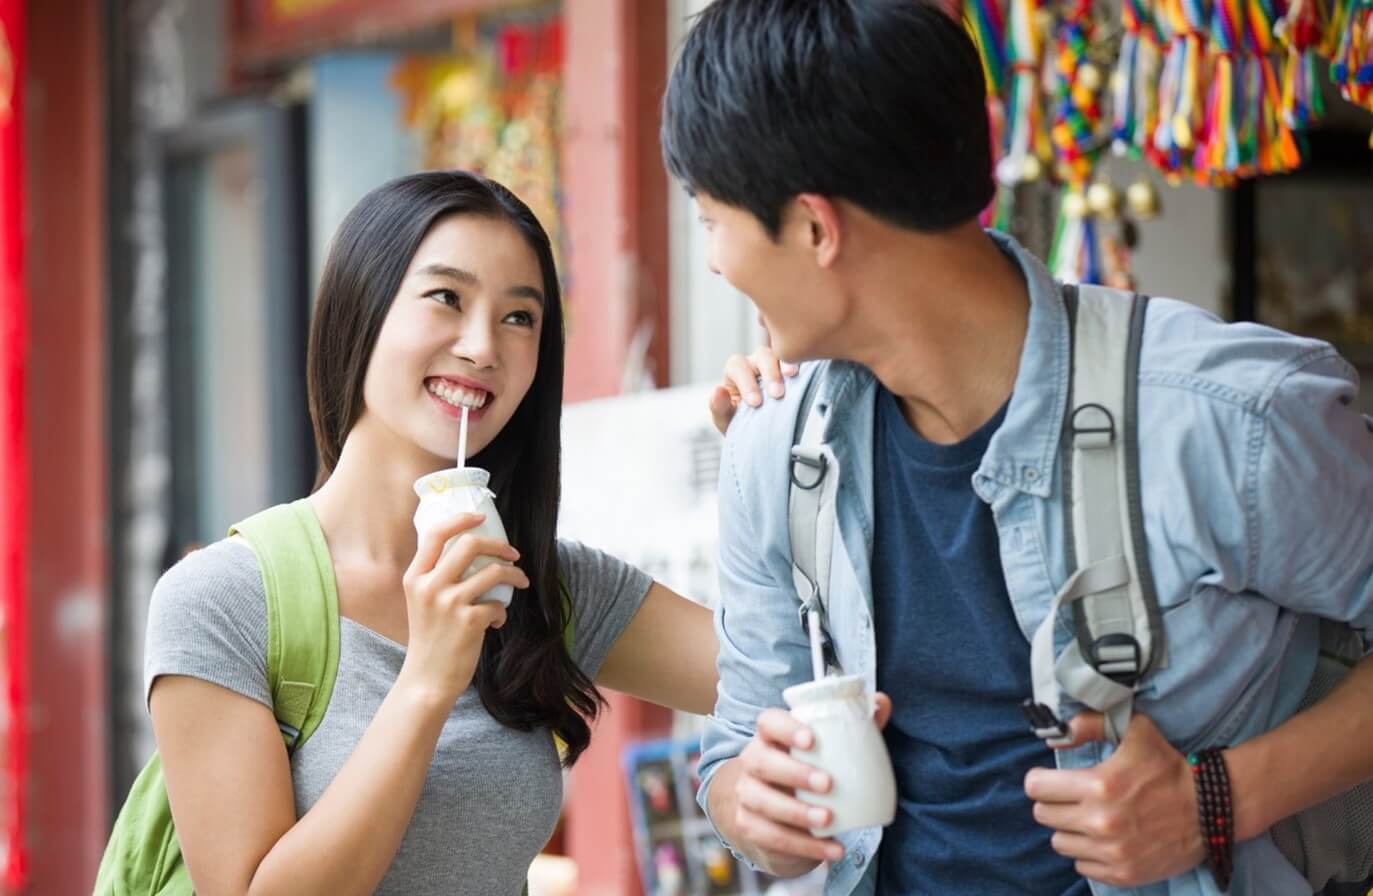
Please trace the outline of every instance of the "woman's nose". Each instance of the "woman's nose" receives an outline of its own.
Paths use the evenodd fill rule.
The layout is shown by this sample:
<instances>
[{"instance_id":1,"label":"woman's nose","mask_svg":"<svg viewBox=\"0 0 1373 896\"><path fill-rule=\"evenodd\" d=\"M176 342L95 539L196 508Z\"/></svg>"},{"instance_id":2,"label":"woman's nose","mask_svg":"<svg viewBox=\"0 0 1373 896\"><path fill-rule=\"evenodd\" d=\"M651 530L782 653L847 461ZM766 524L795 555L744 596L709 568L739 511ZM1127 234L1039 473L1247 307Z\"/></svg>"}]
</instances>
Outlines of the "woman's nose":
<instances>
[{"instance_id":1,"label":"woman's nose","mask_svg":"<svg viewBox=\"0 0 1373 896\"><path fill-rule=\"evenodd\" d=\"M479 368L495 368L499 361L497 347L492 327L489 322L469 318L452 345L451 350L454 355L469 362Z\"/></svg>"}]
</instances>

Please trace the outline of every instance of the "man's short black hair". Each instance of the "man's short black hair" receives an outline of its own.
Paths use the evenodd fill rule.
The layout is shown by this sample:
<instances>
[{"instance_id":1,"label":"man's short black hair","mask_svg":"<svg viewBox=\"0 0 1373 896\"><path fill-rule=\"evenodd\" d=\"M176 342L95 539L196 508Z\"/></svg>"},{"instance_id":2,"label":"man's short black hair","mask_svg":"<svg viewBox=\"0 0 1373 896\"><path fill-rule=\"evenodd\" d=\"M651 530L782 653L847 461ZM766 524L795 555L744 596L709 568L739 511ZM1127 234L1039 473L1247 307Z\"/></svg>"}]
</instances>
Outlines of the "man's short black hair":
<instances>
[{"instance_id":1,"label":"man's short black hair","mask_svg":"<svg viewBox=\"0 0 1373 896\"><path fill-rule=\"evenodd\" d=\"M983 70L975 45L961 24L933 0L717 0L698 17L684 43L666 93L661 137L666 166L688 189L751 212L776 237L783 205L799 193L810 192L847 200L894 224L922 231L940 231L970 220L989 203L994 192Z\"/></svg>"}]
</instances>

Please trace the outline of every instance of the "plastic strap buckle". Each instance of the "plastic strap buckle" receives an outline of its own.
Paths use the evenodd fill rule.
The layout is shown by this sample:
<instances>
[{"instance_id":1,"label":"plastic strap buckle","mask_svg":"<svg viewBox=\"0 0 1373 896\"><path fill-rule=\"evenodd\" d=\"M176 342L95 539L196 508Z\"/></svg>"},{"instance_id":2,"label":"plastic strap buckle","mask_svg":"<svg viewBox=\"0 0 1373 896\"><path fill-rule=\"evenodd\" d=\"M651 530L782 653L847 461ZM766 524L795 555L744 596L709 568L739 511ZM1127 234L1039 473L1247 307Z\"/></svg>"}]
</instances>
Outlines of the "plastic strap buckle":
<instances>
[{"instance_id":1,"label":"plastic strap buckle","mask_svg":"<svg viewBox=\"0 0 1373 896\"><path fill-rule=\"evenodd\" d=\"M1138 641L1131 635L1123 633L1109 633L1094 640L1091 645L1088 660L1099 673L1123 685L1133 687L1139 679L1142 669L1142 650Z\"/></svg>"},{"instance_id":2,"label":"plastic strap buckle","mask_svg":"<svg viewBox=\"0 0 1373 896\"><path fill-rule=\"evenodd\" d=\"M1031 728L1035 735L1043 739L1062 739L1068 737L1069 731L1068 725L1058 718L1049 707L1042 703L1035 702L1032 698L1026 698L1022 703L1022 711Z\"/></svg>"}]
</instances>

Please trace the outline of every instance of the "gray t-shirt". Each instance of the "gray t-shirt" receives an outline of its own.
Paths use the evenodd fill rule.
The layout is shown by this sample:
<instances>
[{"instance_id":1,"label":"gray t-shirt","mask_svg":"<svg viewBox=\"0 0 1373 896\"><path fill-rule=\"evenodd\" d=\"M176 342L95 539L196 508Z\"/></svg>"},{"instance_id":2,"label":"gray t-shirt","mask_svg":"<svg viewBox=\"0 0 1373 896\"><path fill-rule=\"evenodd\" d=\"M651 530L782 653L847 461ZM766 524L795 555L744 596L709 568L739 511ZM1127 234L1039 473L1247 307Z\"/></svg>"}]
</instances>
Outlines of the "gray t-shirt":
<instances>
[{"instance_id":1,"label":"gray t-shirt","mask_svg":"<svg viewBox=\"0 0 1373 896\"><path fill-rule=\"evenodd\" d=\"M501 726L485 711L473 687L459 698L441 733L413 817L392 864L376 892L383 894L518 894L531 861L552 834L561 806L562 774L550 731L521 732ZM145 656L145 695L159 675L178 674L209 681L271 707L266 668L267 628L264 588L255 555L244 542L226 539L190 554L161 577L151 598ZM395 681L406 652L401 645L353 621L342 618L337 679L327 711L314 735L291 758L297 818L313 807L353 751ZM612 645L638 610L652 581L646 574L610 556L574 542L559 541L559 564L571 592L575 625L574 661L593 679Z\"/></svg>"}]
</instances>

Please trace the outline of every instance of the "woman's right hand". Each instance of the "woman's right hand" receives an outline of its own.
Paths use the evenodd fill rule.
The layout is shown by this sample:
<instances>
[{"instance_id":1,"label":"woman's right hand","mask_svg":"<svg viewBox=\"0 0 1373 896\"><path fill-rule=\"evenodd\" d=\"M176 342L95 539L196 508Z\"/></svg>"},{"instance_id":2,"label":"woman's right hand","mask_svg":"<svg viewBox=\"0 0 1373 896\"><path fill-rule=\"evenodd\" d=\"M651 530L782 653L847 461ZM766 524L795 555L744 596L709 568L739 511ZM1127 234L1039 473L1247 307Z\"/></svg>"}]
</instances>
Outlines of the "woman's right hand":
<instances>
[{"instance_id":1,"label":"woman's right hand","mask_svg":"<svg viewBox=\"0 0 1373 896\"><path fill-rule=\"evenodd\" d=\"M784 378L797 376L800 369L798 365L780 361L769 346L761 346L749 355L733 355L727 360L721 384L715 387L710 400L710 408L714 425L724 435L741 401L752 407L761 406L763 400L759 385L766 385L769 394L774 398L782 398L785 393Z\"/></svg>"},{"instance_id":2,"label":"woman's right hand","mask_svg":"<svg viewBox=\"0 0 1373 896\"><path fill-rule=\"evenodd\" d=\"M498 584L510 584L516 589L527 589L530 584L524 572L512 564L519 559L519 551L503 541L470 533L484 518L483 514L465 513L429 530L420 537L417 552L403 578L408 614L408 642L406 656L398 681L408 682L447 711L471 683L487 629L501 627L506 622L506 610L499 602L476 602L479 597ZM463 576L476 558L483 555L505 562L491 563L465 580ZM459 539L445 556L443 547L455 536Z\"/></svg>"}]
</instances>

